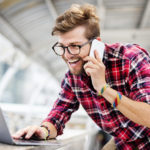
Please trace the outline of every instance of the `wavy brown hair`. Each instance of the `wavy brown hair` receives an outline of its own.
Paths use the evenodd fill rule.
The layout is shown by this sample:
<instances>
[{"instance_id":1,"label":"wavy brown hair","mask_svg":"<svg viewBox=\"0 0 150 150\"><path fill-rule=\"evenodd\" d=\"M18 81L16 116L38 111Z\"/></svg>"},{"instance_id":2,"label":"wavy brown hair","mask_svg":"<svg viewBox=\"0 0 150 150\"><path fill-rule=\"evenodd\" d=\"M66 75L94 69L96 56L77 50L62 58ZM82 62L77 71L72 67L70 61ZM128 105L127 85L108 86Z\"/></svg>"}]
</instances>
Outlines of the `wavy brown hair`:
<instances>
[{"instance_id":1,"label":"wavy brown hair","mask_svg":"<svg viewBox=\"0 0 150 150\"><path fill-rule=\"evenodd\" d=\"M96 9L93 5L87 4L82 5L74 4L70 7L70 8L56 19L55 25L52 31L52 35L57 35L65 33L72 30L73 29L78 26L82 25L86 27L85 37L88 39L92 39L92 38L100 36L100 30L99 19L97 15L96 14Z\"/></svg>"}]
</instances>

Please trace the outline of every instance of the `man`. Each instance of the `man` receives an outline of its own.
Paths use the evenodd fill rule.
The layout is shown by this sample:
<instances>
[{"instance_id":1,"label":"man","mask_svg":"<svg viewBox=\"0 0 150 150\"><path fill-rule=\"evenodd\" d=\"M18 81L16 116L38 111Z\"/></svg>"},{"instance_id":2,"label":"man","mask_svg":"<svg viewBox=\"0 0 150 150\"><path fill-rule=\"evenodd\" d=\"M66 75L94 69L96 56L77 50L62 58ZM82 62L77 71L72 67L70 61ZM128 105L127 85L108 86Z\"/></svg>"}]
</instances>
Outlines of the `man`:
<instances>
[{"instance_id":1,"label":"man","mask_svg":"<svg viewBox=\"0 0 150 150\"><path fill-rule=\"evenodd\" d=\"M92 40L100 36L99 20L95 12L95 7L87 4L85 5L74 5L62 15L57 18L55 26L53 29L52 34L58 36L58 42L52 47L56 54L62 56L62 57L70 69L66 74L62 83L61 88L62 88L58 98L55 103L47 118L43 121L41 126L30 126L17 132L13 137L17 139L24 135L26 139L30 139L34 133L40 139L50 139L62 134L66 123L70 118L72 113L78 109L80 103L94 122L105 131L114 137L110 142L116 145L116 148L122 150L129 150L138 148L140 150L146 150L150 149L150 105L150 57L146 50L137 45L127 44L129 45L113 44L111 45L105 44L105 48L103 60L101 60L97 51L94 52L95 58L89 56L90 49Z\"/></svg>"}]
</instances>

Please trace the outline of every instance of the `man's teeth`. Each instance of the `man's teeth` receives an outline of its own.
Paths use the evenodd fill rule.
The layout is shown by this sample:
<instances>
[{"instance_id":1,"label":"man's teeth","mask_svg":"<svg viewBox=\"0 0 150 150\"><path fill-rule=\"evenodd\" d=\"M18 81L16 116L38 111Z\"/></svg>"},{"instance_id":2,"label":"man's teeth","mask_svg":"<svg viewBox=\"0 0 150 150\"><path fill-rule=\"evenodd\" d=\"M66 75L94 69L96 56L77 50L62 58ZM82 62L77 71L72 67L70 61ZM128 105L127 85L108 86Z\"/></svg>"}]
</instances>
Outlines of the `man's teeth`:
<instances>
[{"instance_id":1,"label":"man's teeth","mask_svg":"<svg viewBox=\"0 0 150 150\"><path fill-rule=\"evenodd\" d=\"M75 60L70 60L67 62L72 63L77 62L79 59L73 59Z\"/></svg>"}]
</instances>

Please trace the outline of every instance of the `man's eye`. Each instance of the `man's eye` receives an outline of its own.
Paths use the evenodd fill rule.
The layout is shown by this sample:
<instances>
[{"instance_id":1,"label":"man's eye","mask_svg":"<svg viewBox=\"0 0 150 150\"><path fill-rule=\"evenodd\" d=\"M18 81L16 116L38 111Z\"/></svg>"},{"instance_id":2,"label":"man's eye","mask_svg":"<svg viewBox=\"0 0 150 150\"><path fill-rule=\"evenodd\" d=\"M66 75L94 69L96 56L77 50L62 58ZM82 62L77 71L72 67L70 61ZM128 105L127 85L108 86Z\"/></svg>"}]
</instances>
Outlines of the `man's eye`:
<instances>
[{"instance_id":1,"label":"man's eye","mask_svg":"<svg viewBox=\"0 0 150 150\"><path fill-rule=\"evenodd\" d=\"M79 45L70 45L70 47L75 48L79 47L77 46Z\"/></svg>"},{"instance_id":2,"label":"man's eye","mask_svg":"<svg viewBox=\"0 0 150 150\"><path fill-rule=\"evenodd\" d=\"M59 44L58 43L57 47L63 47L63 45Z\"/></svg>"}]
</instances>

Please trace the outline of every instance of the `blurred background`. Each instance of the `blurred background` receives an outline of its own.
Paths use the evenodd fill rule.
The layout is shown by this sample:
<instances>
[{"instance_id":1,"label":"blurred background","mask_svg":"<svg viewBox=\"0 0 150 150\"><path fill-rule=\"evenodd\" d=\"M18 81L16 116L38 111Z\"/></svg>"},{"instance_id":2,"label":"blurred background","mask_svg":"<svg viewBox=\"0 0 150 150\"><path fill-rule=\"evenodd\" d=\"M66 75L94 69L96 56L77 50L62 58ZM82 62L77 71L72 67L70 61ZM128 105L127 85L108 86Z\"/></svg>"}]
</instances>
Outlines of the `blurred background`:
<instances>
[{"instance_id":1,"label":"blurred background","mask_svg":"<svg viewBox=\"0 0 150 150\"><path fill-rule=\"evenodd\" d=\"M7 119L8 124L12 132L13 132L27 125L34 124L40 124L43 119L47 116L55 100L60 89L60 83L67 69L67 67L63 61L59 57L54 54L51 48L52 46L57 40L56 38L51 36L51 31L56 18L74 3L82 4L87 3L93 4L97 7L98 15L100 16L101 36L102 40L107 43L121 42L122 43L135 43L150 51L150 0L81 0L7 0L0 0L0 107L2 108ZM95 129L99 133L101 132L88 117L85 112L81 107L78 112L74 113L70 122L66 124L66 128L90 130ZM98 138L104 140L103 135Z\"/></svg>"}]
</instances>

